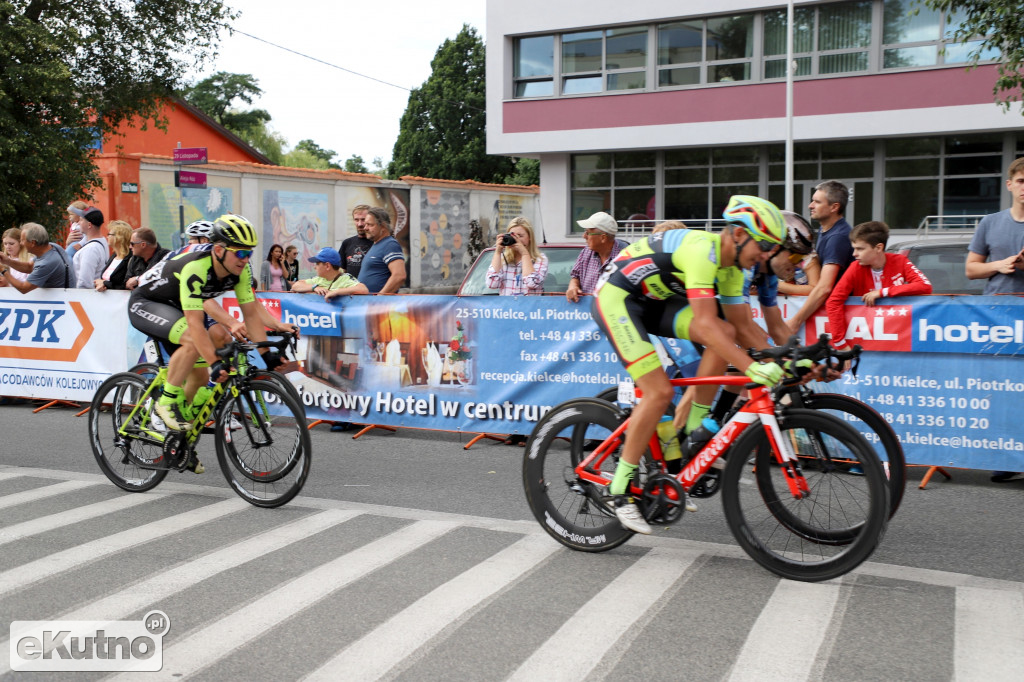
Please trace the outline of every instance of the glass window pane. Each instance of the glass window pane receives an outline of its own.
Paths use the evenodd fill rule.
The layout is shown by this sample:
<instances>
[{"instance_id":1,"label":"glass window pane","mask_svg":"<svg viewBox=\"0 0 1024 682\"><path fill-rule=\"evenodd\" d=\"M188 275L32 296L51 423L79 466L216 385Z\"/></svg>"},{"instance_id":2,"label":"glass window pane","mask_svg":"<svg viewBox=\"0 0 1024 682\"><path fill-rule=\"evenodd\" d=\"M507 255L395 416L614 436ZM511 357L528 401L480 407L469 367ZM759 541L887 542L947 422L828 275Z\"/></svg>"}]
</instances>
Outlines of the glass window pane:
<instances>
[{"instance_id":1,"label":"glass window pane","mask_svg":"<svg viewBox=\"0 0 1024 682\"><path fill-rule=\"evenodd\" d=\"M726 166L713 168L713 182L717 184L725 182L730 183L753 182L757 183L759 172L758 166Z\"/></svg>"},{"instance_id":2,"label":"glass window pane","mask_svg":"<svg viewBox=\"0 0 1024 682\"><path fill-rule=\"evenodd\" d=\"M745 81L750 79L750 74L751 64L748 62L745 63L714 65L708 67L708 82L724 82Z\"/></svg>"},{"instance_id":3,"label":"glass window pane","mask_svg":"<svg viewBox=\"0 0 1024 682\"><path fill-rule=\"evenodd\" d=\"M972 59L972 53L980 47L983 41L971 41L966 44L954 44L946 43L944 49L944 63L950 64L955 63L966 63ZM979 61L987 61L999 59L1000 51L993 48L987 48L979 54Z\"/></svg>"},{"instance_id":4,"label":"glass window pane","mask_svg":"<svg viewBox=\"0 0 1024 682\"><path fill-rule=\"evenodd\" d=\"M611 187L611 172L574 172L572 175L572 186L581 188L592 187Z\"/></svg>"},{"instance_id":5,"label":"glass window pane","mask_svg":"<svg viewBox=\"0 0 1024 682\"><path fill-rule=\"evenodd\" d=\"M938 158L922 158L920 159L896 160L887 160L885 166L885 175L888 177L933 176L938 175L939 171L939 162Z\"/></svg>"},{"instance_id":6,"label":"glass window pane","mask_svg":"<svg viewBox=\"0 0 1024 682\"><path fill-rule=\"evenodd\" d=\"M615 176L615 185L618 187L631 186L653 186L655 183L655 172L653 171L616 171Z\"/></svg>"},{"instance_id":7,"label":"glass window pane","mask_svg":"<svg viewBox=\"0 0 1024 682\"><path fill-rule=\"evenodd\" d=\"M709 183L709 179L708 174L709 170L706 166L702 168L682 169L676 169L666 170L664 174L664 180L666 185L699 184L705 185Z\"/></svg>"},{"instance_id":8,"label":"glass window pane","mask_svg":"<svg viewBox=\"0 0 1024 682\"><path fill-rule=\"evenodd\" d=\"M664 87L694 85L700 83L700 67L693 67L690 68L663 69L659 71L659 86Z\"/></svg>"},{"instance_id":9,"label":"glass window pane","mask_svg":"<svg viewBox=\"0 0 1024 682\"><path fill-rule=\"evenodd\" d=\"M785 10L764 12L764 41L763 56L786 55L786 18L787 14ZM814 8L794 8L794 53L810 52L813 48Z\"/></svg>"},{"instance_id":10,"label":"glass window pane","mask_svg":"<svg viewBox=\"0 0 1024 682\"><path fill-rule=\"evenodd\" d=\"M713 186L710 210L712 218L721 218L722 213L728 204L730 197L737 194L744 195L758 195L758 184L734 184L730 185Z\"/></svg>"},{"instance_id":11,"label":"glass window pane","mask_svg":"<svg viewBox=\"0 0 1024 682\"><path fill-rule=\"evenodd\" d=\"M572 169L576 171L587 170L599 170L611 168L611 154L579 154L572 156Z\"/></svg>"},{"instance_id":12,"label":"glass window pane","mask_svg":"<svg viewBox=\"0 0 1024 682\"><path fill-rule=\"evenodd\" d=\"M821 174L818 169L818 163L814 162L809 163L794 163L794 180L802 180L821 181Z\"/></svg>"},{"instance_id":13,"label":"glass window pane","mask_svg":"<svg viewBox=\"0 0 1024 682\"><path fill-rule=\"evenodd\" d=\"M840 73L863 71L867 69L868 56L867 52L827 55L821 55L819 63L819 73L823 74Z\"/></svg>"},{"instance_id":14,"label":"glass window pane","mask_svg":"<svg viewBox=\"0 0 1024 682\"><path fill-rule=\"evenodd\" d=\"M823 178L832 178L836 177L849 178L873 177L873 161L869 160L862 161L834 161L830 162L822 161L822 167L821 174Z\"/></svg>"},{"instance_id":15,"label":"glass window pane","mask_svg":"<svg viewBox=\"0 0 1024 682\"><path fill-rule=\"evenodd\" d=\"M652 151L642 151L638 152L619 152L614 154L614 163L616 169L634 168L653 168L656 163L656 154Z\"/></svg>"},{"instance_id":16,"label":"glass window pane","mask_svg":"<svg viewBox=\"0 0 1024 682\"><path fill-rule=\"evenodd\" d=\"M681 22L659 25L658 30L658 65L692 63L702 61L703 27L703 21L699 21Z\"/></svg>"},{"instance_id":17,"label":"glass window pane","mask_svg":"<svg viewBox=\"0 0 1024 682\"><path fill-rule=\"evenodd\" d=\"M603 40L601 31L588 31L586 32L563 34L562 39L562 72L571 73L602 70L602 44Z\"/></svg>"},{"instance_id":18,"label":"glass window pane","mask_svg":"<svg viewBox=\"0 0 1024 682\"><path fill-rule=\"evenodd\" d=\"M819 10L818 43L818 50L834 50L869 46L871 42L871 1L862 1L831 4L821 6Z\"/></svg>"},{"instance_id":19,"label":"glass window pane","mask_svg":"<svg viewBox=\"0 0 1024 682\"><path fill-rule=\"evenodd\" d=\"M915 47L884 50L883 68L905 68L934 65L937 63L938 51L937 45Z\"/></svg>"},{"instance_id":20,"label":"glass window pane","mask_svg":"<svg viewBox=\"0 0 1024 682\"><path fill-rule=\"evenodd\" d=\"M853 225L872 220L873 192L873 182L858 182L854 184L853 191L853 195L855 199L853 202Z\"/></svg>"},{"instance_id":21,"label":"glass window pane","mask_svg":"<svg viewBox=\"0 0 1024 682\"><path fill-rule=\"evenodd\" d=\"M515 78L549 75L553 75L554 49L554 37L550 35L516 39L515 44Z\"/></svg>"},{"instance_id":22,"label":"glass window pane","mask_svg":"<svg viewBox=\"0 0 1024 682\"><path fill-rule=\"evenodd\" d=\"M974 215L994 213L999 210L1002 187L1001 176L990 178L963 178L949 179L944 182L944 201L942 213L946 215Z\"/></svg>"},{"instance_id":23,"label":"glass window pane","mask_svg":"<svg viewBox=\"0 0 1024 682\"><path fill-rule=\"evenodd\" d=\"M794 143L794 161L817 161L819 158L819 147L818 143L813 142L809 143Z\"/></svg>"},{"instance_id":24,"label":"glass window pane","mask_svg":"<svg viewBox=\"0 0 1024 682\"><path fill-rule=\"evenodd\" d=\"M704 187L694 187L690 188L665 188L665 219L705 220L709 217L708 204L708 189Z\"/></svg>"},{"instance_id":25,"label":"glass window pane","mask_svg":"<svg viewBox=\"0 0 1024 682\"><path fill-rule=\"evenodd\" d=\"M914 0L885 0L883 12L883 44L907 43L938 40L940 36L940 26L941 12L927 8Z\"/></svg>"},{"instance_id":26,"label":"glass window pane","mask_svg":"<svg viewBox=\"0 0 1024 682\"><path fill-rule=\"evenodd\" d=\"M707 166L709 163L709 148L692 148L690 149L666 150L664 162L666 166ZM1024 145L1024 134L1021 138Z\"/></svg>"},{"instance_id":27,"label":"glass window pane","mask_svg":"<svg viewBox=\"0 0 1024 682\"><path fill-rule=\"evenodd\" d=\"M577 94L601 92L602 80L602 76L588 76L586 77L579 77L565 78L563 85L563 94Z\"/></svg>"},{"instance_id":28,"label":"glass window pane","mask_svg":"<svg viewBox=\"0 0 1024 682\"><path fill-rule=\"evenodd\" d=\"M636 68L643 68L646 64L647 34L647 27L635 27L624 29L611 29L607 31L605 69Z\"/></svg>"},{"instance_id":29,"label":"glass window pane","mask_svg":"<svg viewBox=\"0 0 1024 682\"><path fill-rule=\"evenodd\" d=\"M885 183L884 220L891 229L915 229L926 215L937 215L938 179L928 179L926 180L890 180Z\"/></svg>"},{"instance_id":30,"label":"glass window pane","mask_svg":"<svg viewBox=\"0 0 1024 682\"><path fill-rule=\"evenodd\" d=\"M998 134L978 134L976 135L959 135L946 138L946 154L952 154L985 153L1002 154L1002 136Z\"/></svg>"},{"instance_id":31,"label":"glass window pane","mask_svg":"<svg viewBox=\"0 0 1024 682\"><path fill-rule=\"evenodd\" d=\"M785 78L786 74L785 67L786 63L785 59L767 60L764 67L766 79L775 78ZM794 77L811 75L811 57L801 57L794 60L797 62L797 68Z\"/></svg>"},{"instance_id":32,"label":"glass window pane","mask_svg":"<svg viewBox=\"0 0 1024 682\"><path fill-rule=\"evenodd\" d=\"M707 61L748 58L752 56L753 36L753 14L728 17L711 18L707 20Z\"/></svg>"},{"instance_id":33,"label":"glass window pane","mask_svg":"<svg viewBox=\"0 0 1024 682\"><path fill-rule=\"evenodd\" d=\"M524 97L532 97L549 96L554 94L553 80L546 80L542 81L520 82L516 83L515 97L519 98Z\"/></svg>"},{"instance_id":34,"label":"glass window pane","mask_svg":"<svg viewBox=\"0 0 1024 682\"><path fill-rule=\"evenodd\" d=\"M822 160L829 159L872 158L874 153L873 140L864 140L842 141L831 141L822 144L821 154Z\"/></svg>"},{"instance_id":35,"label":"glass window pane","mask_svg":"<svg viewBox=\"0 0 1024 682\"><path fill-rule=\"evenodd\" d=\"M759 151L756 146L742 145L734 145L713 149L712 158L714 164L757 164L759 160Z\"/></svg>"},{"instance_id":36,"label":"glass window pane","mask_svg":"<svg viewBox=\"0 0 1024 682\"><path fill-rule=\"evenodd\" d=\"M939 155L941 147L941 138L914 137L914 138L891 139L886 141L886 157L908 156L931 155Z\"/></svg>"},{"instance_id":37,"label":"glass window pane","mask_svg":"<svg viewBox=\"0 0 1024 682\"><path fill-rule=\"evenodd\" d=\"M610 212L611 206L611 190L605 190L598 191L592 190L576 190L571 193L571 224L573 232L580 233L584 230L575 221L585 219L598 211Z\"/></svg>"},{"instance_id":38,"label":"glass window pane","mask_svg":"<svg viewBox=\"0 0 1024 682\"><path fill-rule=\"evenodd\" d=\"M613 216L618 220L626 220L638 215L643 217L637 219L646 219L648 215L648 208L653 215L655 190L652 186L642 189L614 190L614 204L615 210Z\"/></svg>"},{"instance_id":39,"label":"glass window pane","mask_svg":"<svg viewBox=\"0 0 1024 682\"><path fill-rule=\"evenodd\" d=\"M646 73L641 71L641 72L607 74L607 91L623 90L642 89L646 87Z\"/></svg>"},{"instance_id":40,"label":"glass window pane","mask_svg":"<svg viewBox=\"0 0 1024 682\"><path fill-rule=\"evenodd\" d=\"M966 157L947 157L945 160L945 175L958 175L981 174L989 173L998 175L1000 173L1001 161L1001 157L995 156L970 156Z\"/></svg>"}]
</instances>

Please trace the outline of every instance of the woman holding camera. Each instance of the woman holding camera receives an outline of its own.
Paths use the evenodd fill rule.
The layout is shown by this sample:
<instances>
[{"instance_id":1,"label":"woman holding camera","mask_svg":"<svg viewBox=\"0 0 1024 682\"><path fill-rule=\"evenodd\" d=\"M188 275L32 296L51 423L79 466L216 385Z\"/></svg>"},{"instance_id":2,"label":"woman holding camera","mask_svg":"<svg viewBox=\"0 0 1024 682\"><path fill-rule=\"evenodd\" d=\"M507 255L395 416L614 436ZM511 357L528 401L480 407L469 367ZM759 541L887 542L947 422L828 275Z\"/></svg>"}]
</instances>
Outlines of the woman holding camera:
<instances>
[{"instance_id":1,"label":"woman holding camera","mask_svg":"<svg viewBox=\"0 0 1024 682\"><path fill-rule=\"evenodd\" d=\"M543 293L543 283L548 271L548 258L539 252L534 241L532 226L524 216L517 216L510 221L506 233L497 236L493 258L487 272L487 284L489 288L499 289L499 295L537 295Z\"/></svg>"}]
</instances>

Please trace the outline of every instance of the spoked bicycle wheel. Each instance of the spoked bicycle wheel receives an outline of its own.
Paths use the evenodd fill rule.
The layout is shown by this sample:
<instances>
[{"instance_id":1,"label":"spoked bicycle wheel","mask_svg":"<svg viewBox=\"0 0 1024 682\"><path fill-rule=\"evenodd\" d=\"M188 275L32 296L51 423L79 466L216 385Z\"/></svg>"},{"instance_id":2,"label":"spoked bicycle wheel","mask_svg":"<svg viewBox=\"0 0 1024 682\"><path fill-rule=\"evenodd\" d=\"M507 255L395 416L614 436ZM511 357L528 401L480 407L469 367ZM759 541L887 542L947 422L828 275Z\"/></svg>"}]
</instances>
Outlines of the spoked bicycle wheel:
<instances>
[{"instance_id":1,"label":"spoked bicycle wheel","mask_svg":"<svg viewBox=\"0 0 1024 682\"><path fill-rule=\"evenodd\" d=\"M583 460L622 423L626 415L620 408L605 401L593 398L580 398L563 403L550 411L538 422L527 442L523 465L523 482L528 504L539 523L557 541L573 549L592 552L605 551L625 543L634 534L622 527L613 512L600 501L606 494L606 487L579 479L574 468ZM621 449L621 443L594 469L610 480L616 467Z\"/></svg>"},{"instance_id":2,"label":"spoked bicycle wheel","mask_svg":"<svg viewBox=\"0 0 1024 682\"><path fill-rule=\"evenodd\" d=\"M842 394L826 393L809 393L802 397L802 405L809 409L822 410L841 418L862 433L866 433L880 444L886 461L889 486L890 503L889 519L893 517L898 509L904 494L906 482L906 464L902 447L891 425L872 407L854 398Z\"/></svg>"},{"instance_id":3,"label":"spoked bicycle wheel","mask_svg":"<svg viewBox=\"0 0 1024 682\"><path fill-rule=\"evenodd\" d=\"M308 476L311 463L311 441L307 428L304 412L288 392L275 382L252 380L239 386L240 392L236 398L227 393L217 409L215 442L219 464L230 486L245 500L259 507L277 507L293 499L301 490Z\"/></svg>"},{"instance_id":4,"label":"spoked bicycle wheel","mask_svg":"<svg viewBox=\"0 0 1024 682\"><path fill-rule=\"evenodd\" d=\"M811 410L792 409L779 422L781 434L799 458L810 491L801 499L794 499L762 426L753 424L729 451L722 487L725 518L737 542L757 563L785 578L804 581L827 580L845 574L867 559L881 541L888 521L888 486L879 458L859 433L837 418ZM852 463L863 468L863 476L850 475L847 470Z\"/></svg>"},{"instance_id":5,"label":"spoked bicycle wheel","mask_svg":"<svg viewBox=\"0 0 1024 682\"><path fill-rule=\"evenodd\" d=\"M128 372L113 375L103 382L94 395L90 408L88 425L91 448L101 470L116 485L125 490L139 492L150 490L160 483L168 473L168 469L150 469L145 466L162 467L165 463L162 437L166 430L158 420L153 419L151 403L157 399L151 395L140 407L140 401L150 383L145 377L135 373Z\"/></svg>"}]
</instances>

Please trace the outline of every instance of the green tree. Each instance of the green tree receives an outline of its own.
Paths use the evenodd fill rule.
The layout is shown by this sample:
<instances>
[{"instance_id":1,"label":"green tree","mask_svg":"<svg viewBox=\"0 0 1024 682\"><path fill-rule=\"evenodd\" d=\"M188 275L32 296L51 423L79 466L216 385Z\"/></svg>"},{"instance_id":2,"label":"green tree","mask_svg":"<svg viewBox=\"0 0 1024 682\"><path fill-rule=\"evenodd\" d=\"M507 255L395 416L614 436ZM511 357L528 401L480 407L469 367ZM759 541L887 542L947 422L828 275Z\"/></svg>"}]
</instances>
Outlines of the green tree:
<instances>
[{"instance_id":1,"label":"green tree","mask_svg":"<svg viewBox=\"0 0 1024 682\"><path fill-rule=\"evenodd\" d=\"M284 154L279 164L284 166L296 168L305 168L325 170L331 166L327 161L315 155L306 149L296 148Z\"/></svg>"},{"instance_id":2,"label":"green tree","mask_svg":"<svg viewBox=\"0 0 1024 682\"><path fill-rule=\"evenodd\" d=\"M924 7L947 12L947 35L956 42L970 47L970 65L975 65L984 54L999 53L998 77L993 88L994 95L1006 110L1012 101L1020 101L1024 80L1024 16L1019 3L1008 0L923 0Z\"/></svg>"},{"instance_id":3,"label":"green tree","mask_svg":"<svg viewBox=\"0 0 1024 682\"><path fill-rule=\"evenodd\" d=\"M540 184L539 164L539 160L524 158L520 158L515 161L514 171L503 180L507 184L522 185L527 186Z\"/></svg>"},{"instance_id":4,"label":"green tree","mask_svg":"<svg viewBox=\"0 0 1024 682\"><path fill-rule=\"evenodd\" d=\"M54 0L0 0L0 178L0 227L34 220L52 228L62 223L64 211L69 202L92 193L101 183L92 160L92 147L125 122L144 126L150 121L161 124L160 109L163 99L179 88L185 72L198 67L216 54L219 33L235 15L221 0L174 0L127 2L120 0L81 0L71 3Z\"/></svg>"},{"instance_id":5,"label":"green tree","mask_svg":"<svg viewBox=\"0 0 1024 682\"><path fill-rule=\"evenodd\" d=\"M343 170L355 173L367 173L371 172L367 168L363 159L360 155L353 154L351 157L344 162Z\"/></svg>"},{"instance_id":6,"label":"green tree","mask_svg":"<svg viewBox=\"0 0 1024 682\"><path fill-rule=\"evenodd\" d=\"M184 98L213 118L223 126L236 133L265 124L271 120L271 115L264 109L240 110L235 104L236 100L249 104L263 93L256 78L249 74L237 74L225 72L217 72L183 91Z\"/></svg>"},{"instance_id":7,"label":"green tree","mask_svg":"<svg viewBox=\"0 0 1024 682\"><path fill-rule=\"evenodd\" d=\"M338 154L333 150L325 149L316 143L311 139L303 139L294 147L298 150L303 150L308 152L313 156L324 161L327 165L324 167L335 168L341 167L331 161Z\"/></svg>"},{"instance_id":8,"label":"green tree","mask_svg":"<svg viewBox=\"0 0 1024 682\"><path fill-rule=\"evenodd\" d=\"M501 183L514 169L511 158L486 154L485 113L485 46L474 28L464 24L456 39L448 39L438 48L431 63L432 73L421 87L413 89L400 123L400 132L395 144L389 169L389 176L413 175L437 178Z\"/></svg>"}]
</instances>

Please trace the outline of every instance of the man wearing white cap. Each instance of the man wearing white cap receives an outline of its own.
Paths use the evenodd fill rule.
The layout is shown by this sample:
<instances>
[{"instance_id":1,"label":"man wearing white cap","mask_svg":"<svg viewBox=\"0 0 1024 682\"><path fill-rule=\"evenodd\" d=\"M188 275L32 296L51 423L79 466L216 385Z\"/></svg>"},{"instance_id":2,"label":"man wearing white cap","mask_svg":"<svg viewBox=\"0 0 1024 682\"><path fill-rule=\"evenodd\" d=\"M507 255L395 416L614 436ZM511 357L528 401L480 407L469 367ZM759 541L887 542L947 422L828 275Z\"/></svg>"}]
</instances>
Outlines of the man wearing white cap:
<instances>
[{"instance_id":1,"label":"man wearing white cap","mask_svg":"<svg viewBox=\"0 0 1024 682\"><path fill-rule=\"evenodd\" d=\"M625 244L615 238L619 227L612 216L604 212L598 212L586 219L577 221L578 225L583 228L587 245L580 253L571 271L571 279L565 297L571 302L578 302L581 294L593 294L603 268L617 256Z\"/></svg>"}]
</instances>

